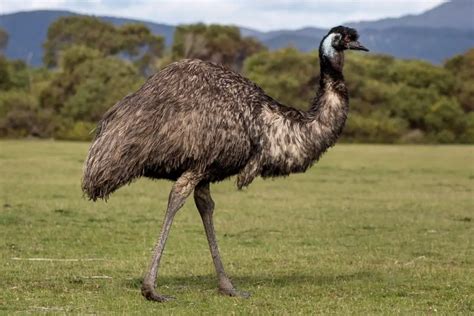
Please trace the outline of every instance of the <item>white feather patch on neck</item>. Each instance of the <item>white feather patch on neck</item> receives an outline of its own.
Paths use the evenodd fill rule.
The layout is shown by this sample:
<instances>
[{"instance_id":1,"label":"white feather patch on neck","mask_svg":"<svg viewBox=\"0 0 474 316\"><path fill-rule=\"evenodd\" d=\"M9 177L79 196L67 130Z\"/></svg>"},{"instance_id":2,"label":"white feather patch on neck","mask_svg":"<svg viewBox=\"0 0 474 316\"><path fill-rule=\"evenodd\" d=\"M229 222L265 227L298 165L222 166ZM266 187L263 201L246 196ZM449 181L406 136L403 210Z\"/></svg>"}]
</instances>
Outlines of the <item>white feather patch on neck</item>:
<instances>
[{"instance_id":1,"label":"white feather patch on neck","mask_svg":"<svg viewBox=\"0 0 474 316\"><path fill-rule=\"evenodd\" d=\"M333 39L336 34L332 33L333 34L329 34L324 40L322 44L322 47L323 55L331 58L335 56L336 51L332 45Z\"/></svg>"}]
</instances>

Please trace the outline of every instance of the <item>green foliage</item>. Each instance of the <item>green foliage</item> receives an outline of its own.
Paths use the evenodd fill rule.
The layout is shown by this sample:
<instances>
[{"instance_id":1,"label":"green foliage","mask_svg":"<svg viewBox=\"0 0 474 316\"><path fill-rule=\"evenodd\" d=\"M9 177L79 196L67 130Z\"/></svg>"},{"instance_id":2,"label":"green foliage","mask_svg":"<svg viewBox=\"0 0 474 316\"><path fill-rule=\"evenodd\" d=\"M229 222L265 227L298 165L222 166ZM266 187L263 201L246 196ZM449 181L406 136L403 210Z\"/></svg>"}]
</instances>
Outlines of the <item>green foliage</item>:
<instances>
[{"instance_id":1,"label":"green foliage","mask_svg":"<svg viewBox=\"0 0 474 316\"><path fill-rule=\"evenodd\" d=\"M81 140L91 139L90 131L105 111L124 96L134 91L144 82L144 76L180 58L198 58L222 64L241 72L259 85L271 96L281 103L305 110L314 97L318 82L319 65L317 52L303 53L292 48L268 51L255 39L242 37L238 28L233 26L194 24L177 27L171 51L163 55L164 39L154 35L142 24L126 24L118 27L93 17L74 17L60 18L50 26L45 47L45 65L57 67L32 69L23 62L8 60L0 55L0 135L11 137L34 136ZM464 54L451 58L441 67L420 61L398 60L389 56L347 52L344 74L350 95L350 113L342 140L353 142L449 143L453 142L474 143L474 48ZM0 46L5 35L0 30Z\"/></svg>"},{"instance_id":2,"label":"green foliage","mask_svg":"<svg viewBox=\"0 0 474 316\"><path fill-rule=\"evenodd\" d=\"M47 40L44 44L44 62L48 67L57 66L60 55L60 52L65 49L74 45L81 45L96 49L105 56L125 53L132 57L139 57L138 62L144 70L149 66L151 66L154 59L160 57L164 48L164 41L163 37L153 35L149 29L145 26L140 24L128 24L118 27L94 17L82 16L73 16L69 17L62 17L52 23L48 30Z\"/></svg>"},{"instance_id":3,"label":"green foliage","mask_svg":"<svg viewBox=\"0 0 474 316\"><path fill-rule=\"evenodd\" d=\"M430 111L426 115L425 119L426 125L426 129L434 136L436 140L442 143L450 143L455 141L457 135L461 135L465 130L467 124L465 120L464 113L457 101L453 99L441 98L430 107Z\"/></svg>"},{"instance_id":4,"label":"green foliage","mask_svg":"<svg viewBox=\"0 0 474 316\"><path fill-rule=\"evenodd\" d=\"M368 116L364 116L358 113L350 114L346 126L344 130L343 139L347 141L356 142L383 143L393 143L398 142L403 135L407 132L407 123L403 119L396 117L391 117L384 112L375 112Z\"/></svg>"},{"instance_id":5,"label":"green foliage","mask_svg":"<svg viewBox=\"0 0 474 316\"><path fill-rule=\"evenodd\" d=\"M460 138L460 142L465 143L473 144L474 142L474 112L471 112L466 115L465 120L466 127L462 134Z\"/></svg>"},{"instance_id":6,"label":"green foliage","mask_svg":"<svg viewBox=\"0 0 474 316\"><path fill-rule=\"evenodd\" d=\"M82 45L74 45L62 51L61 54L60 64L61 68L64 72L71 73L75 70L76 67L80 65L80 64L89 60L93 60L98 58L105 57L99 50Z\"/></svg>"},{"instance_id":7,"label":"green foliage","mask_svg":"<svg viewBox=\"0 0 474 316\"><path fill-rule=\"evenodd\" d=\"M95 130L97 124L96 123L81 121L73 121L69 120L68 123L63 125L57 133L57 138L62 139L78 141L90 141L94 135L93 131Z\"/></svg>"},{"instance_id":8,"label":"green foliage","mask_svg":"<svg viewBox=\"0 0 474 316\"><path fill-rule=\"evenodd\" d=\"M8 90L10 86L10 78L9 64L7 60L7 59L2 56L0 56L0 89L3 90Z\"/></svg>"},{"instance_id":9,"label":"green foliage","mask_svg":"<svg viewBox=\"0 0 474 316\"><path fill-rule=\"evenodd\" d=\"M60 51L72 45L83 45L95 48L105 54L116 54L120 51L120 47L118 39L118 35L116 29L111 23L103 22L99 19L94 17L74 16L70 17L62 17L51 24L48 30L47 39L44 45L44 63L49 67L57 65Z\"/></svg>"},{"instance_id":10,"label":"green foliage","mask_svg":"<svg viewBox=\"0 0 474 316\"><path fill-rule=\"evenodd\" d=\"M29 86L29 70L26 65L23 61L16 60L12 61L7 60L4 56L0 56L0 90L21 89L27 89Z\"/></svg>"},{"instance_id":11,"label":"green foliage","mask_svg":"<svg viewBox=\"0 0 474 316\"><path fill-rule=\"evenodd\" d=\"M68 128L61 127L57 135L59 138L74 139L88 139L91 124L98 121L106 110L127 94L133 92L142 84L143 80L139 75L137 69L130 63L114 57L103 57L99 51L83 46L73 46L63 51L61 61L62 69L54 77L48 87L43 90L40 96L40 104L42 109L49 109L67 121Z\"/></svg>"},{"instance_id":12,"label":"green foliage","mask_svg":"<svg viewBox=\"0 0 474 316\"><path fill-rule=\"evenodd\" d=\"M456 56L450 59L445 63L445 68L457 79L454 81L455 85L455 95L461 105L465 111L474 111L474 48L468 51L462 55Z\"/></svg>"},{"instance_id":13,"label":"green foliage","mask_svg":"<svg viewBox=\"0 0 474 316\"><path fill-rule=\"evenodd\" d=\"M46 76L39 70L35 70L27 67L25 63L21 61L11 61L0 55L0 137L23 137L27 136L48 137L52 135L54 128L53 120L49 111L41 111L38 107L38 98L34 87L36 83L40 84L42 79Z\"/></svg>"},{"instance_id":14,"label":"green foliage","mask_svg":"<svg viewBox=\"0 0 474 316\"><path fill-rule=\"evenodd\" d=\"M37 100L33 96L26 94L20 90L12 90L10 91L3 91L0 95L0 117L4 117L9 112L15 109L15 108L27 110L34 110L37 106Z\"/></svg>"},{"instance_id":15,"label":"green foliage","mask_svg":"<svg viewBox=\"0 0 474 316\"><path fill-rule=\"evenodd\" d=\"M391 82L397 83L402 82L407 86L419 89L432 89L443 95L449 95L452 93L454 86L454 76L444 69L422 61L407 61L397 60L392 67L388 68L387 76Z\"/></svg>"},{"instance_id":16,"label":"green foliage","mask_svg":"<svg viewBox=\"0 0 474 316\"><path fill-rule=\"evenodd\" d=\"M407 120L412 128L420 128L425 129L425 117L429 112L432 105L441 97L435 89L416 88L408 86L403 83L396 85L392 85L394 92L389 100L387 100L389 108L394 116L402 117Z\"/></svg>"},{"instance_id":17,"label":"green foliage","mask_svg":"<svg viewBox=\"0 0 474 316\"><path fill-rule=\"evenodd\" d=\"M172 48L172 55L174 59L191 58L196 58L222 64L232 68L239 71L245 58L259 51L264 50L264 46L254 39L250 38L241 37L239 28L233 26L215 25L206 25L201 23L199 24L183 25L176 28L174 35L174 42Z\"/></svg>"},{"instance_id":18,"label":"green foliage","mask_svg":"<svg viewBox=\"0 0 474 316\"><path fill-rule=\"evenodd\" d=\"M464 80L474 80L474 74L472 70L474 68L474 47L469 50L462 55L458 55L446 61L445 68L458 77Z\"/></svg>"},{"instance_id":19,"label":"green foliage","mask_svg":"<svg viewBox=\"0 0 474 316\"><path fill-rule=\"evenodd\" d=\"M244 66L244 74L257 83L270 95L280 102L288 104L301 109L307 109L309 102L314 96L315 76L317 72L318 58L316 54L305 54L300 52L293 48L287 48L273 52L266 51L255 54L247 59Z\"/></svg>"},{"instance_id":20,"label":"green foliage","mask_svg":"<svg viewBox=\"0 0 474 316\"><path fill-rule=\"evenodd\" d=\"M102 59L92 60L88 60L77 67L71 75L71 78L62 78L73 80L72 86L73 94L65 96L64 106L60 111L62 115L77 120L98 121L106 110L127 94L135 91L143 83L143 79L139 77L137 71L131 65L112 57L108 57Z\"/></svg>"},{"instance_id":21,"label":"green foliage","mask_svg":"<svg viewBox=\"0 0 474 316\"><path fill-rule=\"evenodd\" d=\"M46 111L39 111L37 99L31 95L19 90L11 90L0 93L0 136L21 137L29 136L46 137L53 133L50 114Z\"/></svg>"},{"instance_id":22,"label":"green foliage","mask_svg":"<svg viewBox=\"0 0 474 316\"><path fill-rule=\"evenodd\" d=\"M0 28L0 57L3 51L6 47L8 43L8 33L4 30Z\"/></svg>"}]
</instances>

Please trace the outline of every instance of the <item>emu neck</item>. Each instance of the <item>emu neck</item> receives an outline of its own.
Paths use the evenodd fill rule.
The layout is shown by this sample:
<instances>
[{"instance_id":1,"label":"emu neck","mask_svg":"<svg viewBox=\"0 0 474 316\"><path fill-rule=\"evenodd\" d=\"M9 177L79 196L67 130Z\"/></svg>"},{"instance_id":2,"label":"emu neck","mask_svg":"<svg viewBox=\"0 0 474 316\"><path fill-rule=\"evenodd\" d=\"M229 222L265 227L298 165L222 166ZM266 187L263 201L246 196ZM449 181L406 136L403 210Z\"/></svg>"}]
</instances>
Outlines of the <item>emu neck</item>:
<instances>
[{"instance_id":1,"label":"emu neck","mask_svg":"<svg viewBox=\"0 0 474 316\"><path fill-rule=\"evenodd\" d=\"M341 133L347 117L348 107L348 93L342 72L344 61L344 56L342 52L330 59L326 56L320 55L320 65L321 69L320 78L319 89L308 113L310 120L308 124L312 136L318 145L317 151L321 153L334 144Z\"/></svg>"},{"instance_id":2,"label":"emu neck","mask_svg":"<svg viewBox=\"0 0 474 316\"><path fill-rule=\"evenodd\" d=\"M268 108L263 111L264 132L267 140L267 149L264 153L260 171L262 176L270 176L287 175L293 172L303 172L317 160L331 146L335 143L342 130L346 119L348 108L348 96L341 71L335 68L333 64L321 62L321 76L319 90L310 110L305 113L297 112L303 116L293 116Z\"/></svg>"}]
</instances>

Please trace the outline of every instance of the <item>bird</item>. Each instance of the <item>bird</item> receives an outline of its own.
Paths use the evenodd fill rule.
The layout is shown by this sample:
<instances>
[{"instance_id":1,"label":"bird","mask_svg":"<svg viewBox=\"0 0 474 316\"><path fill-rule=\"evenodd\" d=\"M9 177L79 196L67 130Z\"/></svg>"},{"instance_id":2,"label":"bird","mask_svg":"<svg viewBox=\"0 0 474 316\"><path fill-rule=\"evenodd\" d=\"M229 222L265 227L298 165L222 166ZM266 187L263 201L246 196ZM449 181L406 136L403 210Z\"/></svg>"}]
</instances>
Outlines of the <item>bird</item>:
<instances>
[{"instance_id":1,"label":"bird","mask_svg":"<svg viewBox=\"0 0 474 316\"><path fill-rule=\"evenodd\" d=\"M198 211L202 220L217 276L219 294L238 297L248 297L249 293L237 290L225 271L219 251L213 221L214 204L209 185L236 175L236 185L240 189L249 185L256 177L269 178L304 172L330 147L334 145L342 131L348 114L349 98L343 75L344 50L355 50L368 51L358 40L359 36L355 29L343 26L338 26L329 30L319 45L320 78L319 86L308 110L304 111L281 104L265 93L263 89L240 74L220 65L196 59L185 59L170 64L148 78L141 88L125 97L110 108L99 122L83 168L82 189L90 200L108 199L110 194L122 186L142 177L173 180L162 228L152 254L151 262L142 282L141 293L149 301L166 302L174 297L158 293L155 287L160 261L175 215L192 193Z\"/></svg>"}]
</instances>

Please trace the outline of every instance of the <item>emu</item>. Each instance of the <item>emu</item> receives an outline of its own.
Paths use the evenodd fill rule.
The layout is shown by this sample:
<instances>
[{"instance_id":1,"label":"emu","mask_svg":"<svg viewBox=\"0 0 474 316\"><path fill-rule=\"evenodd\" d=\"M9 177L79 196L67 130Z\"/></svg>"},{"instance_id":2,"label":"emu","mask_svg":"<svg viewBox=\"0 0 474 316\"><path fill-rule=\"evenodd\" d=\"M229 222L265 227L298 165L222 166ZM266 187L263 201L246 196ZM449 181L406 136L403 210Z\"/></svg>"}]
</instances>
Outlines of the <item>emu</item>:
<instances>
[{"instance_id":1,"label":"emu","mask_svg":"<svg viewBox=\"0 0 474 316\"><path fill-rule=\"evenodd\" d=\"M302 111L280 104L265 93L261 88L239 74L215 64L198 60L182 60L171 64L149 78L138 91L125 97L106 112L99 124L85 163L82 186L83 191L92 200L105 199L118 188L142 176L155 179L167 179L175 181L172 187L161 232L154 248L151 263L143 281L141 291L144 297L149 300L163 302L172 298L155 292L155 284L161 258L174 216L183 205L187 197L194 191L194 201L201 216L218 279L218 291L223 295L248 297L248 293L237 291L225 271L220 257L213 224L214 203L211 197L210 184L237 174L237 185L239 189L250 184L256 176L269 177L284 176L297 172L304 172L330 147L334 145L344 126L348 110L348 93L343 77L344 51L348 49L368 51L358 40L357 31L347 27L339 26L331 29L322 40L319 48L320 66L320 76L319 89L308 111Z\"/></svg>"}]
</instances>

